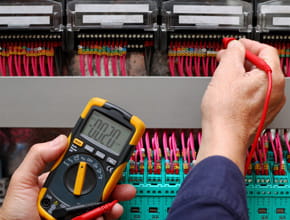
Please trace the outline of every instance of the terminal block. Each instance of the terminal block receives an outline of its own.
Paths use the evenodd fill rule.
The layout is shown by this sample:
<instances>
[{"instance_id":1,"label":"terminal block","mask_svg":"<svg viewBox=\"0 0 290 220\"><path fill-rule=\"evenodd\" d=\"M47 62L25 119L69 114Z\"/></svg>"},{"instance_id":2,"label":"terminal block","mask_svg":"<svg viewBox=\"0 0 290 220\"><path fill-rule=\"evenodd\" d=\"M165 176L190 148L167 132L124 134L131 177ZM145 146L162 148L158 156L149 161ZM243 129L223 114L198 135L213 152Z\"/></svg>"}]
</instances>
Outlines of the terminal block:
<instances>
[{"instance_id":1,"label":"terminal block","mask_svg":"<svg viewBox=\"0 0 290 220\"><path fill-rule=\"evenodd\" d=\"M156 40L158 32L157 19L158 8L156 1L135 1L131 0L119 1L86 1L74 0L67 2L67 7L68 29L70 37L69 47L74 51L76 55L73 62L78 63L79 67L76 73L80 72L82 76L116 76L149 75L152 62L153 51L158 46Z\"/></svg>"},{"instance_id":2,"label":"terminal block","mask_svg":"<svg viewBox=\"0 0 290 220\"><path fill-rule=\"evenodd\" d=\"M60 75L62 72L62 57L61 52L63 36L63 5L61 1L44 0L38 1L31 1L26 0L22 1L0 1L0 72L1 76L51 76Z\"/></svg>"}]
</instances>

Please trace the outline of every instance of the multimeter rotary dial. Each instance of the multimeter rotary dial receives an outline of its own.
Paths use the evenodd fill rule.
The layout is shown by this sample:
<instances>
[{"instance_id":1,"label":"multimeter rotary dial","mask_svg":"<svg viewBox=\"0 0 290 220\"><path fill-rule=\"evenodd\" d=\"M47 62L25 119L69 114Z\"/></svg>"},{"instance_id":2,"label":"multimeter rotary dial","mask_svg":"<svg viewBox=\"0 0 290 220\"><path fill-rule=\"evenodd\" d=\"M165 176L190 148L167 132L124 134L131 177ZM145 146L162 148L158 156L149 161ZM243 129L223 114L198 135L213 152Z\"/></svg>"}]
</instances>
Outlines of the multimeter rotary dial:
<instances>
[{"instance_id":1,"label":"multimeter rotary dial","mask_svg":"<svg viewBox=\"0 0 290 220\"><path fill-rule=\"evenodd\" d=\"M102 166L96 159L85 154L76 154L78 155L73 155L67 158L64 162L65 166L67 166L64 177L64 184L69 191L76 196L80 196L89 193L94 189L98 182L104 179L104 174Z\"/></svg>"},{"instance_id":2,"label":"multimeter rotary dial","mask_svg":"<svg viewBox=\"0 0 290 220\"><path fill-rule=\"evenodd\" d=\"M83 153L81 154L73 154L66 158L61 164L58 168L59 172L56 173L53 179L50 184L50 188L48 193L54 193L51 195L58 195L58 202L63 203L60 201L66 201L66 204L70 206L95 202L100 200L102 194L101 192L105 184L105 173L102 164L95 158L87 154ZM100 195L98 199L96 195Z\"/></svg>"}]
</instances>

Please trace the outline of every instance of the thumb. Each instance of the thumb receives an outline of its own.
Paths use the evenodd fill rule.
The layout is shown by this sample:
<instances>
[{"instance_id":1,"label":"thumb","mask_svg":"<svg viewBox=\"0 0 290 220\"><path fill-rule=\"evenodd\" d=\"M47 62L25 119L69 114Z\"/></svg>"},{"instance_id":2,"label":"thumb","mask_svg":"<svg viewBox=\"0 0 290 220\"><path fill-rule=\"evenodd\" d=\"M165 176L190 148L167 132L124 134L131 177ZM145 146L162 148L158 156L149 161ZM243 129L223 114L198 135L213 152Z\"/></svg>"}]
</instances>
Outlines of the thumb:
<instances>
[{"instance_id":1,"label":"thumb","mask_svg":"<svg viewBox=\"0 0 290 220\"><path fill-rule=\"evenodd\" d=\"M64 151L67 145L67 140L66 136L62 135L59 136L53 140L45 143L37 144L32 147L26 156L21 164L15 172L15 176L19 177L19 181L29 184L34 184L38 182L38 176L42 173L45 168L47 164L59 158Z\"/></svg>"}]
</instances>

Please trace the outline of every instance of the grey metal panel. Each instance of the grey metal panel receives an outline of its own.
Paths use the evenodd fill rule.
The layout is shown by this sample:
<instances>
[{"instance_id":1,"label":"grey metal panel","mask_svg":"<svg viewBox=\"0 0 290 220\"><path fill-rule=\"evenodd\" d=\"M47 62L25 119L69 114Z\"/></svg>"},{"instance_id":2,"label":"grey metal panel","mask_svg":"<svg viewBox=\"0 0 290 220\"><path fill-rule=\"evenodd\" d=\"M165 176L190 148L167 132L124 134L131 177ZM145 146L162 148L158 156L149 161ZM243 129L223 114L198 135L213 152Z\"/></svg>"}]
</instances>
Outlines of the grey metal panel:
<instances>
[{"instance_id":1,"label":"grey metal panel","mask_svg":"<svg viewBox=\"0 0 290 220\"><path fill-rule=\"evenodd\" d=\"M151 77L134 77L118 78L114 77L110 78L62 77L47 78L39 77L25 77L21 78L3 77L0 80L0 127L73 127L87 101L92 97L98 96L107 99L113 103L120 106L143 119L148 128L200 128L200 105L202 96L210 79L208 78L193 78ZM289 102L284 109L270 127L288 128L290 124ZM288 85L286 89L287 94L290 94L290 88Z\"/></svg>"}]
</instances>

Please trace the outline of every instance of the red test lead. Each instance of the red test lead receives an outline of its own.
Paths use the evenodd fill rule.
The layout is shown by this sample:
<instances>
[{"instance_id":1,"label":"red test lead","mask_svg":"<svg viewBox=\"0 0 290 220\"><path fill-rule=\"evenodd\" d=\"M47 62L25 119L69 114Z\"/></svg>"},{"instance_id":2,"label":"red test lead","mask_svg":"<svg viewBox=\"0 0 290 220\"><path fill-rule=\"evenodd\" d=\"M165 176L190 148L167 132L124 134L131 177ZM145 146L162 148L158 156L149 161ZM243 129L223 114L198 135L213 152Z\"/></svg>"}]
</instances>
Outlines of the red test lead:
<instances>
[{"instance_id":1,"label":"red test lead","mask_svg":"<svg viewBox=\"0 0 290 220\"><path fill-rule=\"evenodd\" d=\"M253 64L258 68L262 70L267 74L268 78L268 85L265 102L264 103L263 110L259 126L253 142L251 150L247 158L245 166L245 171L244 175L246 175L247 171L256 148L258 143L259 138L261 133L264 128L264 124L266 119L266 115L268 110L272 88L272 70L270 66L262 59L249 51L248 52L246 49L245 58ZM223 44L226 49L227 45L233 40L237 40L234 38L223 38Z\"/></svg>"},{"instance_id":2,"label":"red test lead","mask_svg":"<svg viewBox=\"0 0 290 220\"><path fill-rule=\"evenodd\" d=\"M96 208L88 212L74 218L71 219L74 220L87 220L96 219L96 218L101 216L105 213L111 210L113 207L118 201L119 200L115 200L106 204Z\"/></svg>"}]
</instances>

